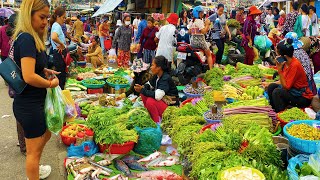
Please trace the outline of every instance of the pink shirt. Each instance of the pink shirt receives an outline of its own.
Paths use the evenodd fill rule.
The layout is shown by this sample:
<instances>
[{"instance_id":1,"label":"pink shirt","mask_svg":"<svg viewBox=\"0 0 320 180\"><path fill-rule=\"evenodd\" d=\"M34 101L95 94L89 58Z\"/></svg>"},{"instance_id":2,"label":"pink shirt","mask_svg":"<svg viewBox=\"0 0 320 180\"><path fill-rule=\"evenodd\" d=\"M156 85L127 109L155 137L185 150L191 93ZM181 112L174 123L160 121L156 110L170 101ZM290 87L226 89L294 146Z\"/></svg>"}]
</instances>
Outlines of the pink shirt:
<instances>
[{"instance_id":1,"label":"pink shirt","mask_svg":"<svg viewBox=\"0 0 320 180\"><path fill-rule=\"evenodd\" d=\"M10 38L8 37L6 33L6 28L7 30L8 25L4 25L6 26L1 27L0 32L0 42L1 56L3 56L7 57L10 49L10 45L9 42Z\"/></svg>"}]
</instances>

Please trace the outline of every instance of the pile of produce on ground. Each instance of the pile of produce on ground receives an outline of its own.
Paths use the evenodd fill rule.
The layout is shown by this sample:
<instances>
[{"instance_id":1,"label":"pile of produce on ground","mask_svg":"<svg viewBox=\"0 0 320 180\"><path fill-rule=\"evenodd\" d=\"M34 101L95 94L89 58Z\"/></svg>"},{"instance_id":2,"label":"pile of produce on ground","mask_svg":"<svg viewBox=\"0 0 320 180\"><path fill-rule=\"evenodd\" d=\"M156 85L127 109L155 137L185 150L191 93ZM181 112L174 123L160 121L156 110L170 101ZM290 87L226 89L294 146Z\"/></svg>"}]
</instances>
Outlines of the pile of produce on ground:
<instances>
[{"instance_id":1,"label":"pile of produce on ground","mask_svg":"<svg viewBox=\"0 0 320 180\"><path fill-rule=\"evenodd\" d=\"M224 74L223 70L219 68L215 67L210 70L208 70L205 74L204 79L207 85L211 86L213 90L221 90L224 84L223 78Z\"/></svg>"},{"instance_id":2,"label":"pile of produce on ground","mask_svg":"<svg viewBox=\"0 0 320 180\"><path fill-rule=\"evenodd\" d=\"M286 122L290 122L292 120L307 120L311 118L302 110L296 107L293 107L293 108L285 110L285 111L278 113L278 117L282 120Z\"/></svg>"},{"instance_id":3,"label":"pile of produce on ground","mask_svg":"<svg viewBox=\"0 0 320 180\"><path fill-rule=\"evenodd\" d=\"M265 175L266 179L287 179L286 173L279 168L282 164L280 153L276 148L272 140L272 135L269 130L258 125L250 123L244 128L237 125L232 122L225 122L214 131L210 129L206 130L200 135L199 132L205 123L205 122L196 112L192 113L192 109L189 111L183 110L184 106L180 109L175 107L168 107L166 111L164 112L162 122L162 127L172 138L173 142L178 145L178 152L188 159L192 165L192 169L190 175L191 178L200 179L217 179L219 173L226 169L238 166L245 166L255 168L259 170Z\"/></svg>"}]
</instances>

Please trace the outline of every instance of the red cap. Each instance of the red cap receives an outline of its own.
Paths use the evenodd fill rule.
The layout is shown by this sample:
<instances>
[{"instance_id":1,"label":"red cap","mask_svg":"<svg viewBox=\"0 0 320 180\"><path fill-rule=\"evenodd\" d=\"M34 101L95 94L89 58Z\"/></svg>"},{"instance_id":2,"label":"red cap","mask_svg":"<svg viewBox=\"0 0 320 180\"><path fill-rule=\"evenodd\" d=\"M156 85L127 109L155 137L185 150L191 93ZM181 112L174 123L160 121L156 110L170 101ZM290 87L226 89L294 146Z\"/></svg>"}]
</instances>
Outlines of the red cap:
<instances>
[{"instance_id":1,"label":"red cap","mask_svg":"<svg viewBox=\"0 0 320 180\"><path fill-rule=\"evenodd\" d=\"M167 20L170 24L177 25L178 23L179 16L175 13L171 13L169 17L168 16Z\"/></svg>"}]
</instances>

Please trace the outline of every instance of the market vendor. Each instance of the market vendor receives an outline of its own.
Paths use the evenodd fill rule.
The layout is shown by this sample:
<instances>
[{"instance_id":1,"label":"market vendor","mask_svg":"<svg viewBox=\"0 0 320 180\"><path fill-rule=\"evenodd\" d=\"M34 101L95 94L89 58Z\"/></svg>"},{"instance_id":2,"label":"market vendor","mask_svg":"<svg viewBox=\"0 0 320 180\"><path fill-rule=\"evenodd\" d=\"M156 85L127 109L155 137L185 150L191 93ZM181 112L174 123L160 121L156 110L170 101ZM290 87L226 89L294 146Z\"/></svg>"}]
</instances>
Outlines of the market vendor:
<instances>
[{"instance_id":1,"label":"market vendor","mask_svg":"<svg viewBox=\"0 0 320 180\"><path fill-rule=\"evenodd\" d=\"M91 46L89 46L88 50L88 54L86 56L87 62L92 64L93 67L96 68L101 65L104 64L102 49L99 44L99 37L97 36L92 36L91 39Z\"/></svg>"},{"instance_id":2,"label":"market vendor","mask_svg":"<svg viewBox=\"0 0 320 180\"><path fill-rule=\"evenodd\" d=\"M152 63L151 71L154 76L150 81L143 86L136 84L134 88L136 91L141 93L141 97L145 107L149 112L153 121L157 122L157 123L161 122L162 115L166 108L170 105L179 105L178 95L178 91L174 82L168 72L170 71L170 66L167 59L163 56L156 56Z\"/></svg>"},{"instance_id":3,"label":"market vendor","mask_svg":"<svg viewBox=\"0 0 320 180\"><path fill-rule=\"evenodd\" d=\"M311 99L313 98L313 94L309 88L308 84L308 80L304 69L299 61L293 55L294 52L293 41L292 39L286 39L282 41L277 45L277 54L279 55L276 62L277 67L280 78L280 84L273 83L269 85L268 89L268 93L271 105L276 112L280 112L286 109L288 105L295 107L303 108L308 107L311 103Z\"/></svg>"}]
</instances>

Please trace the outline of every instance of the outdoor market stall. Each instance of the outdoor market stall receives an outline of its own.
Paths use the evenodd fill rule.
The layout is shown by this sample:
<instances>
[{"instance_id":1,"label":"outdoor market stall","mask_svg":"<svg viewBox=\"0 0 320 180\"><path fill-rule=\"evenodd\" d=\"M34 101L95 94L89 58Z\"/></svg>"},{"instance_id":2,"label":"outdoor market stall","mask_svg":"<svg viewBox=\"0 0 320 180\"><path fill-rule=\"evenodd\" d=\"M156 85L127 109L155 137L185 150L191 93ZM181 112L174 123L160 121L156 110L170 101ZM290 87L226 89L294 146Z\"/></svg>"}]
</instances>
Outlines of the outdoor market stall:
<instances>
[{"instance_id":1,"label":"outdoor market stall","mask_svg":"<svg viewBox=\"0 0 320 180\"><path fill-rule=\"evenodd\" d=\"M115 69L107 66L103 66L94 70L87 63L87 67L77 67L71 70L71 75L60 99L61 108L54 107L47 121L54 123L48 128L53 132L60 135L63 143L68 147L68 155L65 160L65 167L68 173L68 179L181 179L186 178L199 179L295 179L294 177L310 176L319 177L320 122L315 120L315 112L310 108L303 109L295 108L288 109L282 112L275 113L269 104L267 95L262 85L263 82L274 82L278 79L272 75L277 71L272 67L257 65L250 66L237 62L236 67L229 65L216 67L206 72L203 77L184 87L178 87L182 99L187 99L181 103L180 107L169 106L163 115L161 124L156 124L151 118L148 112L144 107L140 97L132 95L126 98L119 96L130 86L133 76L131 70ZM55 112L63 112L60 116L65 121L58 123L53 121ZM58 89L51 92L59 94Z\"/></svg>"}]
</instances>

